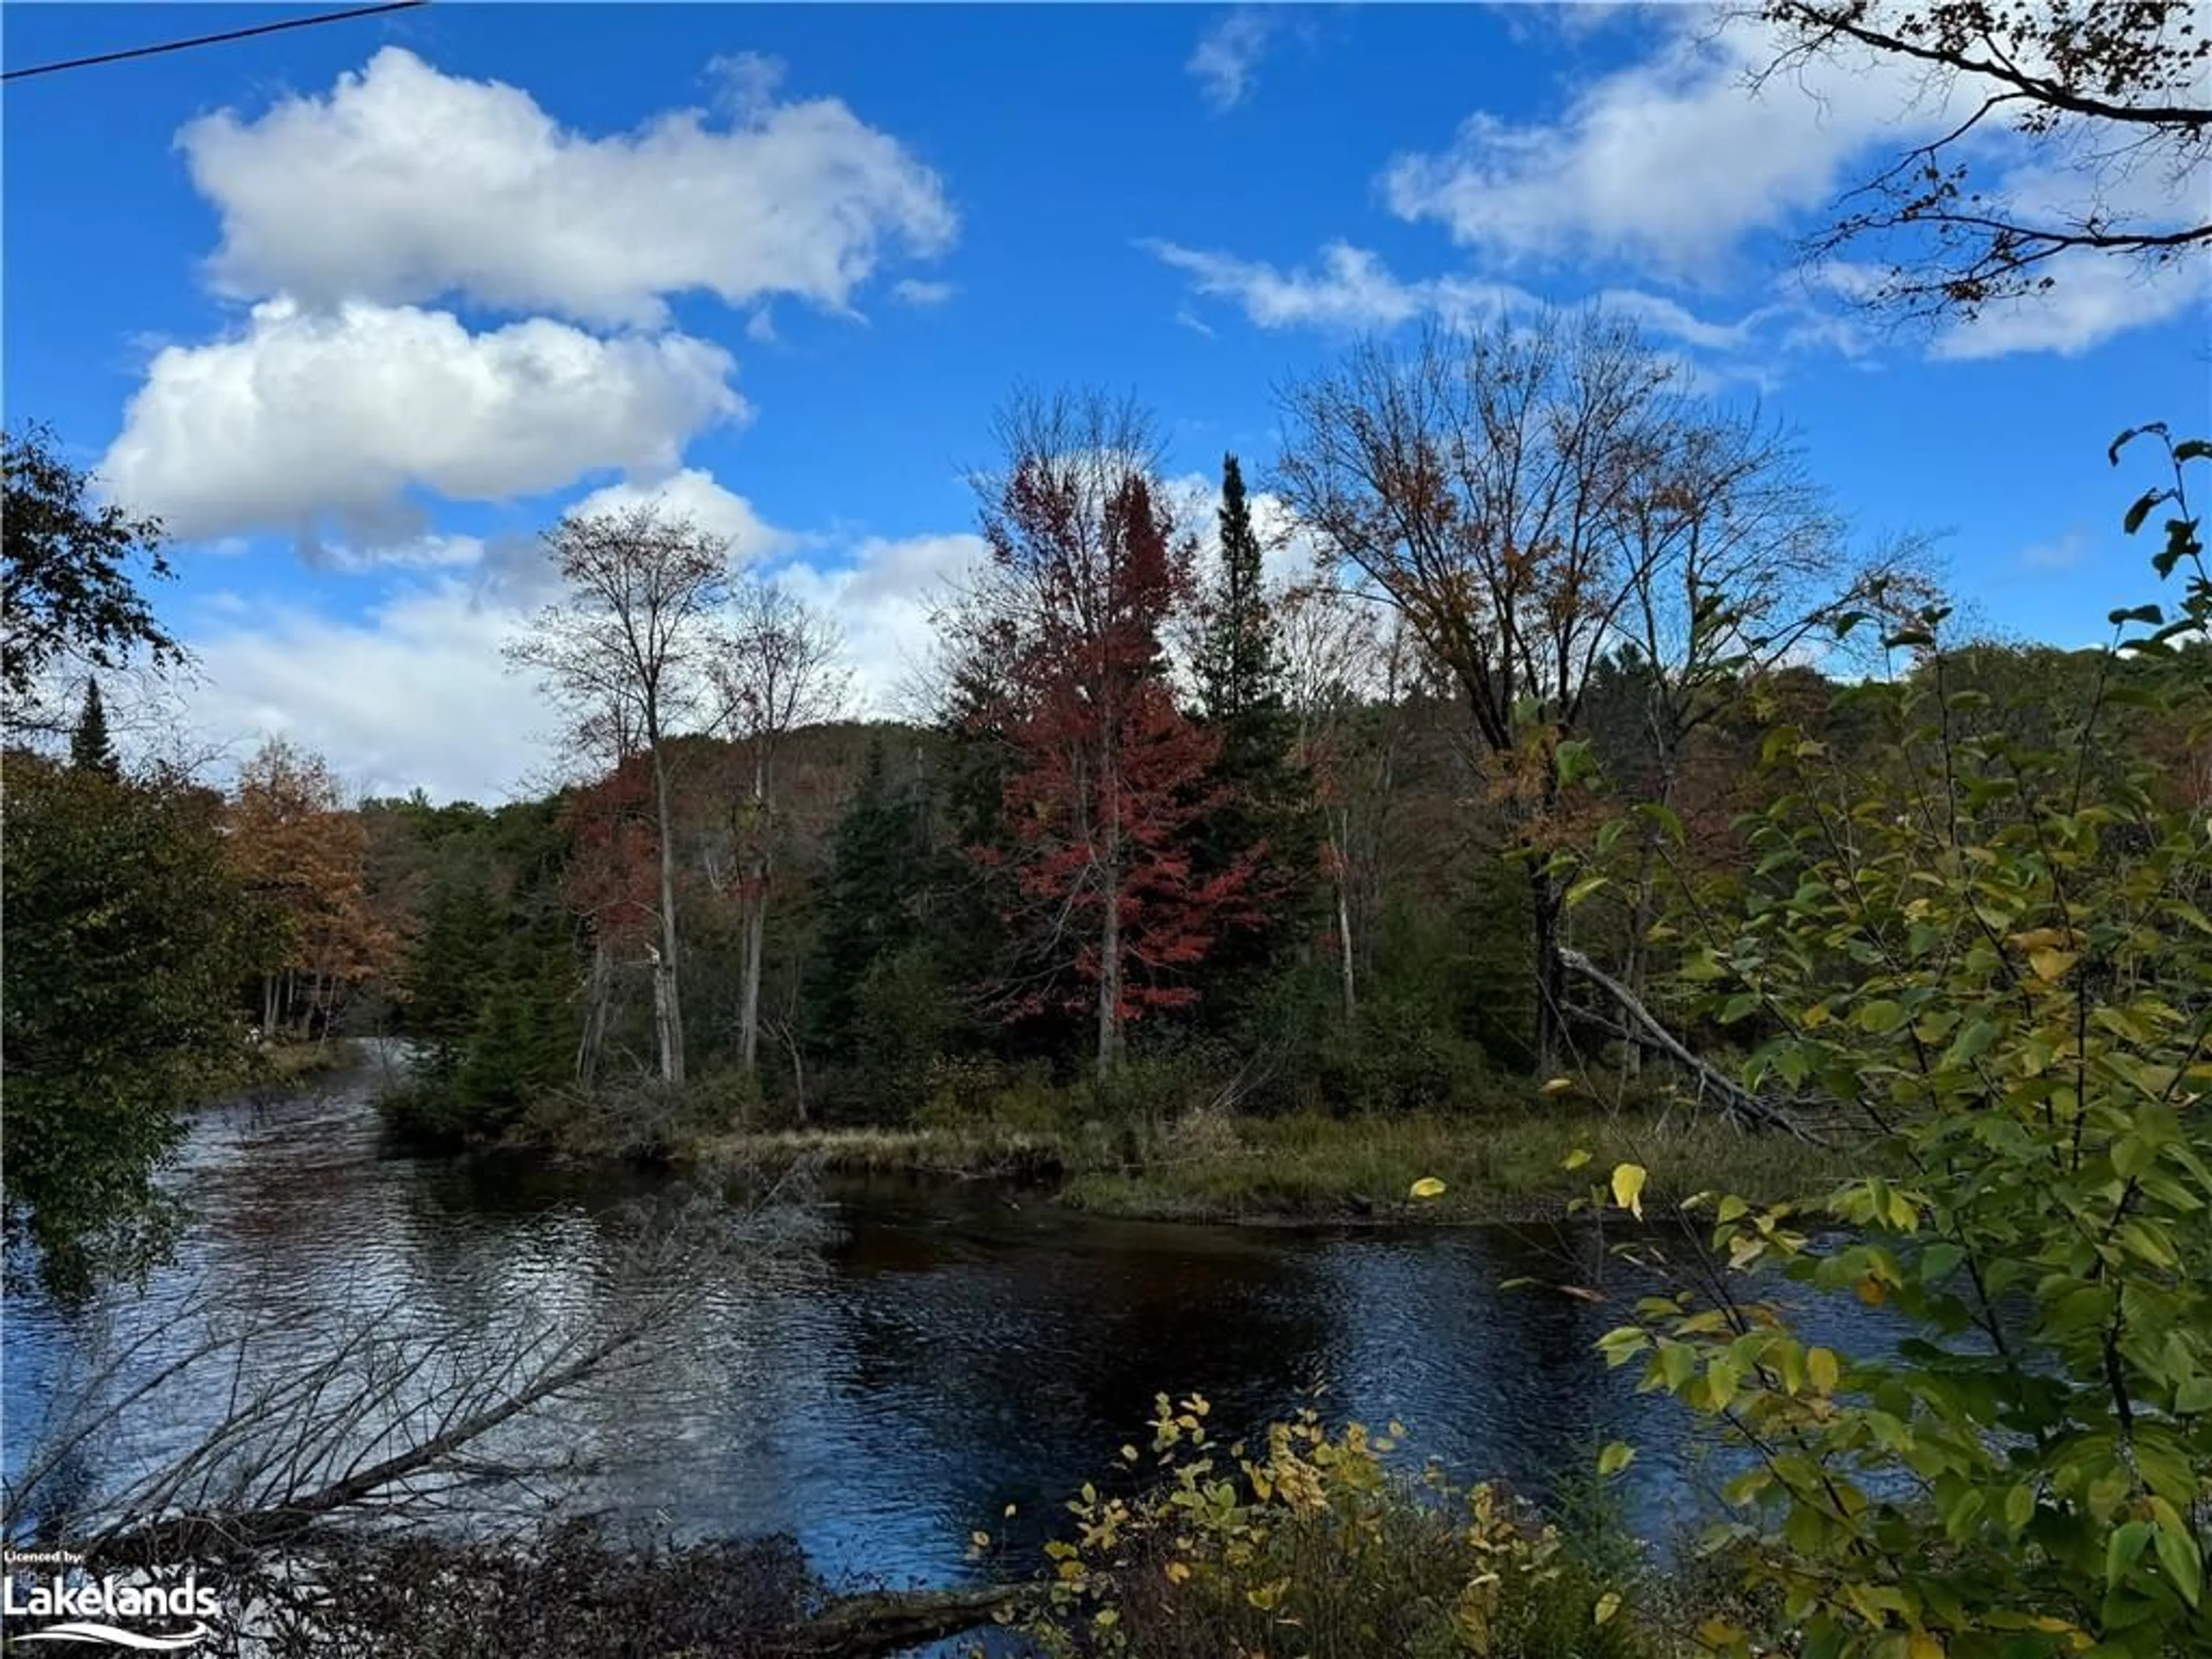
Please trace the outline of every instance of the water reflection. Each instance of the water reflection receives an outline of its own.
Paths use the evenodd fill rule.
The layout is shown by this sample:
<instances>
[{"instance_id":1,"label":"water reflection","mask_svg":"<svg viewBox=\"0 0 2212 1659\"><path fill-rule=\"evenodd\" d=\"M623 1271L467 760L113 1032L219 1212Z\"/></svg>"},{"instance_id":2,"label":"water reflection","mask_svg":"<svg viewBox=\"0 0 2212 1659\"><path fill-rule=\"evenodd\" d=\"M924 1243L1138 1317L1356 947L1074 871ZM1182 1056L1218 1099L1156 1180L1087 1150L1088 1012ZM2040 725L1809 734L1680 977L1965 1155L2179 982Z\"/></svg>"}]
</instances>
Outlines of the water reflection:
<instances>
[{"instance_id":1,"label":"water reflection","mask_svg":"<svg viewBox=\"0 0 2212 1659\"><path fill-rule=\"evenodd\" d=\"M1295 1409L1319 1387L1328 1414L1407 1424L1413 1445L1466 1477L1498 1474L1540 1492L1604 1437L1632 1437L1644 1449L1625 1489L1642 1525L1658 1528L1688 1504L1691 1457L1675 1409L1602 1370L1591 1348L1619 1307L1498 1285L1518 1275L1604 1287L1609 1266L1596 1240L1555 1228L1331 1236L1083 1220L986 1189L878 1182L831 1191L844 1227L835 1244L737 1267L659 1347L654 1365L610 1379L556 1405L536 1431L600 1463L586 1498L619 1514L663 1517L685 1535L789 1530L831 1574L944 1582L961 1576L969 1532L985 1528L1024 1553L1059 1523L1068 1492L1112 1467L1124 1442L1142 1442L1156 1392L1204 1393L1230 1434ZM177 1172L199 1212L181 1257L137 1297L74 1311L22 1296L4 1309L6 1468L18 1475L42 1406L88 1353L135 1339L150 1366L173 1318L202 1285L253 1327L256 1364L275 1369L300 1358L319 1310L397 1304L416 1328L459 1345L484 1324L532 1312L588 1321L617 1317L622 1281L610 1264L624 1206L654 1197L648 1184L562 1175L510 1162L445 1163L379 1157L365 1073L279 1104L220 1107L197 1125ZM109 1458L155 1456L211 1422L221 1401L171 1392L74 1473L80 1489L112 1478Z\"/></svg>"}]
</instances>

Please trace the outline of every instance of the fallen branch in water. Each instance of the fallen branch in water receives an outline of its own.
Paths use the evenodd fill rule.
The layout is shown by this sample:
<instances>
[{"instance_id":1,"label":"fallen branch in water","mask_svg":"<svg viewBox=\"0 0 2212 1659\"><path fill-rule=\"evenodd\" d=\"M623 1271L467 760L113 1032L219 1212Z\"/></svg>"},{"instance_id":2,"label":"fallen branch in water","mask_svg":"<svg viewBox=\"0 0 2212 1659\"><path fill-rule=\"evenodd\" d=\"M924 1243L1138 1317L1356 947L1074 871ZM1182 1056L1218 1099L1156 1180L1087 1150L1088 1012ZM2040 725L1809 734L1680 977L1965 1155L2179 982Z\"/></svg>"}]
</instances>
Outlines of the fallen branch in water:
<instances>
[{"instance_id":1,"label":"fallen branch in water","mask_svg":"<svg viewBox=\"0 0 2212 1659\"><path fill-rule=\"evenodd\" d=\"M999 1614L1018 1606L1033 1588L1009 1585L965 1589L877 1592L838 1598L793 1632L786 1651L792 1659L878 1659L926 1643L939 1640L994 1621Z\"/></svg>"}]
</instances>

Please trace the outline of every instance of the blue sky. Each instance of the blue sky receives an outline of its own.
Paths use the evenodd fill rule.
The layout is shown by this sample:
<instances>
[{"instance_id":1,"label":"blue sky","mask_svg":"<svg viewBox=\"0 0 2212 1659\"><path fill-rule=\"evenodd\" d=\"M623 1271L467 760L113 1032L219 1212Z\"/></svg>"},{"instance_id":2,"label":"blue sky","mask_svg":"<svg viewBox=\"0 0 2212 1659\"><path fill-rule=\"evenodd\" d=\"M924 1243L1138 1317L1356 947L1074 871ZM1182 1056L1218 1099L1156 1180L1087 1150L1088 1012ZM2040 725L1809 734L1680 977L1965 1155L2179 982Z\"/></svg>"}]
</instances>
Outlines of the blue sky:
<instances>
[{"instance_id":1,"label":"blue sky","mask_svg":"<svg viewBox=\"0 0 2212 1659\"><path fill-rule=\"evenodd\" d=\"M1949 530L1942 550L1958 595L1999 630L2078 643L2143 589L2142 556L2116 529L2130 487L2102 458L2117 429L2153 417L2202 424L2207 406L2202 272L2148 284L2114 266L2070 274L2054 300L1960 333L1887 336L1795 271L1791 235L1926 112L1879 75L1750 100L1736 79L1759 42L1698 43L1684 9L522 6L444 5L21 82L4 100L6 411L52 422L79 457L177 530L181 578L160 599L204 667L188 713L210 744L244 746L276 730L319 748L361 787L500 796L532 774L551 718L499 665L497 642L544 592L532 533L595 491L665 491L845 619L863 686L884 707L923 639L929 590L975 551L964 467L988 459L990 413L1018 380L1133 389L1160 415L1176 473L1208 474L1231 447L1262 477L1273 451L1273 387L1375 330L1535 298L1629 307L1723 399L1755 398L1801 430L1814 471L1865 532ZM11 5L3 40L11 67L268 19L263 9Z\"/></svg>"}]
</instances>

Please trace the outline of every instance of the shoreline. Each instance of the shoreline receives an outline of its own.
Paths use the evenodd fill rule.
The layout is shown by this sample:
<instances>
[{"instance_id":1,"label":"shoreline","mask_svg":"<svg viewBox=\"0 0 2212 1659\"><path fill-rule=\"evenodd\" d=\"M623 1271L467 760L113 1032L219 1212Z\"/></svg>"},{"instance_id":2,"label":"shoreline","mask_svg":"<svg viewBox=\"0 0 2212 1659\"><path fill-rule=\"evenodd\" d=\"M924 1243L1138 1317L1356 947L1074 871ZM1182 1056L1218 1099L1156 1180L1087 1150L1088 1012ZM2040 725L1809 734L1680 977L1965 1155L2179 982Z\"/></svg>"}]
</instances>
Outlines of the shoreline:
<instances>
[{"instance_id":1,"label":"shoreline","mask_svg":"<svg viewBox=\"0 0 2212 1659\"><path fill-rule=\"evenodd\" d=\"M1567 1218L1570 1201L1592 1194L1615 1163L1639 1162L1652 1172L1647 1206L1677 1215L1682 1200L1700 1191L1732 1192L1760 1204L1822 1192L1850 1167L1852 1148L1824 1149L1705 1123L1685 1126L1592 1114L1562 1114L1535 1121L1462 1121L1431 1116L1381 1119L1210 1120L1157 1130L1014 1131L992 1125L898 1130L825 1128L732 1133L705 1139L674 1162L678 1167L728 1176L811 1162L826 1175L995 1182L1036 1194L1037 1201L1078 1215L1115 1219L1284 1229L1404 1229L1552 1223ZM1445 1182L1435 1199L1413 1200L1412 1183L1431 1176ZM1571 1170L1565 1159L1577 1151L1589 1158Z\"/></svg>"}]
</instances>

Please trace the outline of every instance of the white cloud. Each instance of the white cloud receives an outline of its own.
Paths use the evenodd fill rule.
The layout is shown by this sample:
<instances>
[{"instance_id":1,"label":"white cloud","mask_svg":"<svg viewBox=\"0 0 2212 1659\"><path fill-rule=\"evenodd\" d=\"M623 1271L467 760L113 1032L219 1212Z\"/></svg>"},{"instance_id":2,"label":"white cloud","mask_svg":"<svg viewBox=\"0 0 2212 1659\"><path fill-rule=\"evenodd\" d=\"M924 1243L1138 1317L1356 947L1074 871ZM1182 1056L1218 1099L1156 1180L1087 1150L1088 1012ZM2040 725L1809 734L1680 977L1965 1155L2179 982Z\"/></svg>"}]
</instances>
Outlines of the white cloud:
<instances>
[{"instance_id":1,"label":"white cloud","mask_svg":"<svg viewBox=\"0 0 2212 1659\"><path fill-rule=\"evenodd\" d=\"M549 775L563 722L528 677L509 673L500 652L551 592L542 545L526 538L486 543L475 574L420 575L359 619L234 599L204 606L204 625L190 635L202 674L185 696L185 720L198 741L242 759L267 735L284 735L325 755L356 790L404 794L419 785L434 799L490 801L537 792ZM863 539L833 566L789 565L775 574L796 596L826 608L845 629L857 688L869 714L895 713L913 672L927 663L934 640L931 611L946 587L987 556L982 539L970 533ZM704 501L717 487L700 473L674 486Z\"/></svg>"},{"instance_id":2,"label":"white cloud","mask_svg":"<svg viewBox=\"0 0 2212 1659\"><path fill-rule=\"evenodd\" d=\"M550 593L541 546L522 538L488 544L477 574L419 576L358 620L309 609L234 599L209 604L189 641L203 672L185 696L185 719L198 741L241 759L269 735L283 735L325 755L357 792L404 794L419 785L434 799L490 801L536 793L549 777L563 722L528 677L509 672L500 653ZM793 563L775 574L796 596L828 609L845 629L857 689L869 714L895 713L914 672L927 663L934 641L931 610L947 586L987 556L979 536L952 534L861 540L841 562L818 568Z\"/></svg>"},{"instance_id":3,"label":"white cloud","mask_svg":"<svg viewBox=\"0 0 2212 1659\"><path fill-rule=\"evenodd\" d=\"M1434 222L1502 270L1595 259L1631 264L1648 279L1711 285L1729 278L1747 243L1761 235L1793 237L1828 213L1844 192L1909 148L1950 129L1978 92L1972 76L1949 82L1904 58L1842 45L1753 88L1752 80L1776 59L1783 37L1752 18L1717 27L1708 9L1683 7L1663 18L1656 43L1639 60L1583 83L1556 121L1517 123L1479 111L1445 149L1398 155L1379 180L1386 202L1401 218ZM1993 122L1958 153L1975 166L1979 187L2033 222L2078 221L2093 195L2103 214L2123 222L2169 228L2212 187L2212 155L2179 173L2150 165L2117 169L2097 144L2057 139L2034 150ZM2167 319L2203 293L2202 284L2168 272L2146 283L2125 262L2094 254L2053 262L2053 289L1939 337L1936 356L1971 357L2023 350L2081 352L2124 328ZM1850 295L1854 271L1822 273L1832 290ZM1831 343L1850 346L1856 335L1815 323ZM1873 273L1861 266L1856 288L1863 295Z\"/></svg>"},{"instance_id":4,"label":"white cloud","mask_svg":"<svg viewBox=\"0 0 2212 1659\"><path fill-rule=\"evenodd\" d=\"M2052 570L2069 568L2078 564L2087 549L2087 536L2079 526L2069 528L2058 537L2024 547L2020 556L2022 563L2033 568Z\"/></svg>"},{"instance_id":5,"label":"white cloud","mask_svg":"<svg viewBox=\"0 0 2212 1659\"><path fill-rule=\"evenodd\" d=\"M1545 302L1526 289L1465 276L1401 279L1371 252L1337 242L1324 247L1318 269L1301 265L1286 270L1271 264L1158 241L1145 245L1164 262L1190 275L1196 292L1238 304L1252 324L1263 328L1313 327L1352 331L1385 331L1426 319L1459 325L1540 308ZM1856 342L1827 326L1829 319L1804 304L1777 301L1727 322L1703 318L1673 299L1632 289L1610 288L1591 297L1606 309L1636 324L1652 337L1702 355L1683 363L1702 385L1737 379L1771 386L1778 378L1776 364L1789 351L1817 341L1849 351ZM1203 331L1202 322L1183 313L1177 319Z\"/></svg>"},{"instance_id":6,"label":"white cloud","mask_svg":"<svg viewBox=\"0 0 2212 1659\"><path fill-rule=\"evenodd\" d=\"M2039 294L1990 304L1975 319L1948 322L1932 343L1931 355L1942 359L1974 360L2033 350L2075 357L2127 330L2153 325L2203 308L2212 297L2212 272L2201 259L2186 258L2149 270L2112 254L2077 252L2051 261L2054 286Z\"/></svg>"},{"instance_id":7,"label":"white cloud","mask_svg":"<svg viewBox=\"0 0 2212 1659\"><path fill-rule=\"evenodd\" d=\"M939 305L949 301L955 292L954 285L946 282L904 278L896 283L892 290L894 296L903 303L920 307Z\"/></svg>"},{"instance_id":8,"label":"white cloud","mask_svg":"<svg viewBox=\"0 0 2212 1659\"><path fill-rule=\"evenodd\" d=\"M745 405L726 382L734 363L720 347L682 335L601 339L542 318L474 335L448 313L352 304L324 314L282 299L257 306L243 333L205 346L167 348L156 356L100 470L118 499L164 518L183 540L259 529L306 533L322 514L337 515L349 541L373 546L405 539L421 528L404 494L417 488L459 500L505 500L560 488L593 471L665 471L677 465L684 441L709 423L742 416Z\"/></svg>"},{"instance_id":9,"label":"white cloud","mask_svg":"<svg viewBox=\"0 0 2212 1659\"><path fill-rule=\"evenodd\" d=\"M427 534L413 539L385 545L363 547L343 543L327 544L306 538L299 549L310 565L349 574L362 574L389 569L459 569L476 567L484 560L485 544L480 538L466 535Z\"/></svg>"},{"instance_id":10,"label":"white cloud","mask_svg":"<svg viewBox=\"0 0 2212 1659\"><path fill-rule=\"evenodd\" d=\"M1754 94L1746 78L1771 60L1773 36L1755 27L1711 30L1709 13L1686 7L1649 58L1593 80L1576 94L1556 124L1516 124L1482 112L1469 117L1447 150L1399 155L1382 176L1386 200L1401 217L1437 221L1459 241L1510 264L1597 257L1620 259L1680 280L1717 276L1740 240L1754 231L1788 231L1802 214L1827 205L1844 183L1845 165L1877 139L1899 146L1942 121L1941 100L1917 101L1920 82L1909 70L1869 58L1820 61Z\"/></svg>"},{"instance_id":11,"label":"white cloud","mask_svg":"<svg viewBox=\"0 0 2212 1659\"><path fill-rule=\"evenodd\" d=\"M527 678L508 673L499 650L521 624L520 611L483 602L469 582L448 578L400 593L358 623L293 608L249 611L191 639L203 678L185 696L186 716L204 739L242 758L266 736L282 735L325 755L352 788L365 793L405 793L419 786L434 799L494 800L531 791L531 781L546 767L557 718Z\"/></svg>"},{"instance_id":12,"label":"white cloud","mask_svg":"<svg viewBox=\"0 0 2212 1659\"><path fill-rule=\"evenodd\" d=\"M1152 240L1141 244L1166 264L1188 275L1197 293L1236 302L1253 324L1266 329L1312 326L1358 330L1394 327L1426 315L1462 319L1534 304L1533 296L1512 286L1453 276L1404 281L1393 275L1373 252L1336 241L1322 248L1319 270L1304 266L1286 269L1220 252L1188 248L1171 242Z\"/></svg>"},{"instance_id":13,"label":"white cloud","mask_svg":"<svg viewBox=\"0 0 2212 1659\"><path fill-rule=\"evenodd\" d=\"M2053 282L2040 293L1986 306L1977 319L1949 322L1933 343L1934 356L1971 360L2032 350L2076 356L2124 331L2167 321L2212 300L2212 264L2187 252L2162 265L2150 266L2127 257L2075 249L2047 260L2041 269ZM2033 166L2015 169L1999 180L1998 193L2033 222L2079 223L2102 212L2118 222L2173 225L2176 203L2195 203L2191 218L2201 218L2212 198L2212 154L2203 154L2179 175L2143 166L2110 179L2092 197L2082 177L2069 168Z\"/></svg>"},{"instance_id":14,"label":"white cloud","mask_svg":"<svg viewBox=\"0 0 2212 1659\"><path fill-rule=\"evenodd\" d=\"M1198 81L1206 101L1219 113L1243 103L1254 86L1256 70L1273 34L1276 20L1259 9L1240 7L1220 19L1203 34L1186 65L1186 71Z\"/></svg>"},{"instance_id":15,"label":"white cloud","mask_svg":"<svg viewBox=\"0 0 2212 1659\"><path fill-rule=\"evenodd\" d=\"M936 641L932 611L953 585L981 565L988 552L982 538L972 533L956 533L896 538L869 538L856 544L842 563L819 568L795 563L775 574L778 580L798 598L829 611L845 631L856 692L866 714L881 716L899 713L915 678L927 671Z\"/></svg>"},{"instance_id":16,"label":"white cloud","mask_svg":"<svg viewBox=\"0 0 2212 1659\"><path fill-rule=\"evenodd\" d=\"M579 501L570 511L581 515L620 512L648 502L657 502L669 516L690 520L696 527L728 541L735 564L750 565L802 546L807 538L767 523L748 500L725 489L707 471L688 467L672 475L651 480L628 480L603 488Z\"/></svg>"},{"instance_id":17,"label":"white cloud","mask_svg":"<svg viewBox=\"0 0 2212 1659\"><path fill-rule=\"evenodd\" d=\"M316 306L362 298L392 305L461 294L488 307L556 313L597 324L661 325L668 294L708 290L733 306L782 293L839 309L890 254L937 255L952 243L957 222L938 177L892 137L868 126L835 98L775 104L773 67L757 58L724 64L728 118L720 125L696 109L664 112L632 134L594 138L564 128L518 87L447 76L409 52L388 46L323 96L287 97L256 119L224 110L190 123L178 137L197 185L221 210L224 239L210 265L222 290L248 298L283 293Z\"/></svg>"}]
</instances>

